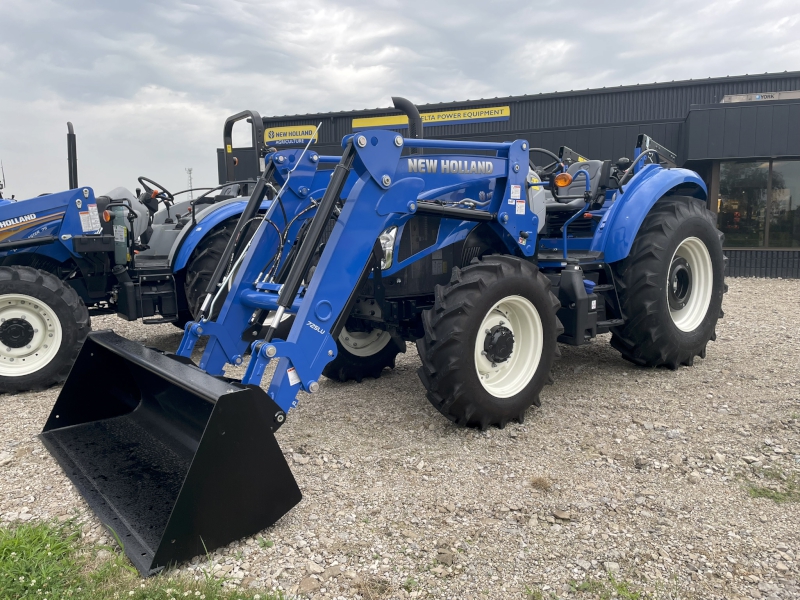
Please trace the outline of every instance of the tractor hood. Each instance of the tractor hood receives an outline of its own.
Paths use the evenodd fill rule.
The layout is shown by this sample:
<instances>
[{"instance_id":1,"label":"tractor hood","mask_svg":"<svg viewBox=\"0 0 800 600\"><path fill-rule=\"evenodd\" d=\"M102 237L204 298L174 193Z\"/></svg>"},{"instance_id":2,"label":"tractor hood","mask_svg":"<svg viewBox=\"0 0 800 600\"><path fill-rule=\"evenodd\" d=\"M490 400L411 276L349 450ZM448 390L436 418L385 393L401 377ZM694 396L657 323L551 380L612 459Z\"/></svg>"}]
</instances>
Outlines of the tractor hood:
<instances>
[{"instance_id":1,"label":"tractor hood","mask_svg":"<svg viewBox=\"0 0 800 600\"><path fill-rule=\"evenodd\" d=\"M43 235L51 235L59 227L67 208L71 196L81 192L73 189L72 193L49 194L26 200L8 202L0 205L0 242L12 239L23 239Z\"/></svg>"}]
</instances>

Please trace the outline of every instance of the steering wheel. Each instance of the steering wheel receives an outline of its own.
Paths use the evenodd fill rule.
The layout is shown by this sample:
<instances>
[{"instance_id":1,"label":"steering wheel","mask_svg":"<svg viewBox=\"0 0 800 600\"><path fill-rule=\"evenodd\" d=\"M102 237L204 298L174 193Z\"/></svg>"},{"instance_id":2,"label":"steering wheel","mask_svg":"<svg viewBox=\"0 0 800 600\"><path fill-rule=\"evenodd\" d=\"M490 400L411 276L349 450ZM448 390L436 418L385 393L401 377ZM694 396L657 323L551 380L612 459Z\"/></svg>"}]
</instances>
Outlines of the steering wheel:
<instances>
[{"instance_id":1,"label":"steering wheel","mask_svg":"<svg viewBox=\"0 0 800 600\"><path fill-rule=\"evenodd\" d=\"M537 152L548 155L556 160L543 167L538 170L542 175L546 176L551 174L556 171L561 164L561 160L557 155L550 151L543 148L531 148L529 152L532 153ZM537 171L536 166L533 161L529 159L529 166L535 171Z\"/></svg>"},{"instance_id":2,"label":"steering wheel","mask_svg":"<svg viewBox=\"0 0 800 600\"><path fill-rule=\"evenodd\" d=\"M169 205L174 204L174 195L164 187L153 180L146 177L141 176L137 179L147 193L151 193L155 190L146 184L151 183L155 188L159 188L160 190L156 197L160 198L164 203Z\"/></svg>"}]
</instances>

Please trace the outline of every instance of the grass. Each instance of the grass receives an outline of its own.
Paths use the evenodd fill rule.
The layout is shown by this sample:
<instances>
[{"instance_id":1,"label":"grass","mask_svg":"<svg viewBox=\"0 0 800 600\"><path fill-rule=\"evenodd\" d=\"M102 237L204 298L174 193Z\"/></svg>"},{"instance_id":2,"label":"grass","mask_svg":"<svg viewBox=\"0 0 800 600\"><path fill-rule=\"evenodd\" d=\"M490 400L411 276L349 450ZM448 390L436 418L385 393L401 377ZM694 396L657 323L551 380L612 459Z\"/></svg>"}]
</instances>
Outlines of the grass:
<instances>
[{"instance_id":1,"label":"grass","mask_svg":"<svg viewBox=\"0 0 800 600\"><path fill-rule=\"evenodd\" d=\"M532 589L526 586L525 588L526 600L544 600L544 596L543 592L539 589Z\"/></svg>"},{"instance_id":2,"label":"grass","mask_svg":"<svg viewBox=\"0 0 800 600\"><path fill-rule=\"evenodd\" d=\"M764 498L772 500L777 503L796 502L800 502L800 489L793 485L783 490L775 490L771 488L753 485L749 485L748 494L753 498Z\"/></svg>"},{"instance_id":3,"label":"grass","mask_svg":"<svg viewBox=\"0 0 800 600\"><path fill-rule=\"evenodd\" d=\"M258 544L262 549L266 549L270 548L274 546L274 542L263 537L259 537L257 540Z\"/></svg>"},{"instance_id":4,"label":"grass","mask_svg":"<svg viewBox=\"0 0 800 600\"><path fill-rule=\"evenodd\" d=\"M615 597L624 599L625 600L639 600L647 597L643 591L637 591L631 583L626 581L618 581L609 573L609 584L615 594Z\"/></svg>"},{"instance_id":5,"label":"grass","mask_svg":"<svg viewBox=\"0 0 800 600\"><path fill-rule=\"evenodd\" d=\"M569 583L572 593L579 599L589 598L601 600L619 599L624 600L688 600L698 598L695 594L682 590L677 578L673 576L666 586L663 582L656 582L653 590L649 592L642 590L634 583L616 578L613 573L607 573L607 580L590 579L580 582L574 580ZM541 591L534 592L526 587L527 600L537 600L546 598Z\"/></svg>"},{"instance_id":6,"label":"grass","mask_svg":"<svg viewBox=\"0 0 800 600\"><path fill-rule=\"evenodd\" d=\"M606 587L605 583L597 580L587 580L580 583L572 582L571 581L570 586L574 592L579 592L593 594L597 595L602 594L606 591Z\"/></svg>"},{"instance_id":7,"label":"grass","mask_svg":"<svg viewBox=\"0 0 800 600\"><path fill-rule=\"evenodd\" d=\"M795 475L787 475L775 469L765 469L761 472L765 479L778 482L770 486L762 486L748 480L748 493L751 498L764 498L772 500L777 503L796 502L800 502L800 486Z\"/></svg>"},{"instance_id":8,"label":"grass","mask_svg":"<svg viewBox=\"0 0 800 600\"><path fill-rule=\"evenodd\" d=\"M372 576L359 581L356 585L359 593L364 600L382 600L391 591L391 587L388 581L382 577Z\"/></svg>"},{"instance_id":9,"label":"grass","mask_svg":"<svg viewBox=\"0 0 800 600\"><path fill-rule=\"evenodd\" d=\"M618 598L624 600L650 600L652 596L636 588L635 584L622 580L618 580L609 572L607 580L589 579L579 582L573 580L570 584L571 592L579 598L593 598L601 600L609 600L613 598ZM526 586L525 590L526 600L542 600L556 596L550 591L547 595L540 589L532 589Z\"/></svg>"},{"instance_id":10,"label":"grass","mask_svg":"<svg viewBox=\"0 0 800 600\"><path fill-rule=\"evenodd\" d=\"M547 492L551 489L552 485L551 481L547 477L539 476L535 476L531 478L530 483L533 488L539 490L543 492Z\"/></svg>"},{"instance_id":11,"label":"grass","mask_svg":"<svg viewBox=\"0 0 800 600\"><path fill-rule=\"evenodd\" d=\"M70 521L63 524L39 523L28 523L0 529L0 600L38 598L81 600L127 599L138 600L192 598L202 600L282 600L282 596L269 591L247 590L225 587L224 582L207 574L200 582L186 578L170 578L164 575L142 579L123 555L118 554L111 548L104 548L112 553L112 558L101 562L94 559L95 548L88 547L81 542L77 526Z\"/></svg>"}]
</instances>

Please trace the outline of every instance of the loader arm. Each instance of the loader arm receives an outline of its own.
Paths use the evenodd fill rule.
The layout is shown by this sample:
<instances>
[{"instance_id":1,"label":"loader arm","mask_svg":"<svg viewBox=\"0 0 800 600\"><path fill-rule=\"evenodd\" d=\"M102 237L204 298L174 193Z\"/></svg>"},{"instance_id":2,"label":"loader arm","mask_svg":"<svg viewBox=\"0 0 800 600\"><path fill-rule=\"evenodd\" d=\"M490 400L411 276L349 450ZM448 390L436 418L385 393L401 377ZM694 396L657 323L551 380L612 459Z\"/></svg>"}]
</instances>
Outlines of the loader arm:
<instances>
[{"instance_id":1,"label":"loader arm","mask_svg":"<svg viewBox=\"0 0 800 600\"><path fill-rule=\"evenodd\" d=\"M393 132L372 131L368 142L362 134L348 140L353 156L349 169L357 178L349 192L309 284L297 298L298 282L307 267L306 260L319 244L312 234L308 235L286 283L280 286L267 283L253 284L252 272L237 278L230 298L237 297L243 311L257 309L296 313L295 322L286 340L271 340L269 336L252 344L252 359L241 383L258 386L268 363L275 357L279 362L269 387L268 395L285 411L296 405L296 393L301 390L312 393L318 389L318 379L325 365L337 355L336 338L355 296L372 271L370 263L376 239L388 227L402 225L415 214L431 213L469 221L489 221L523 257L533 255L538 218L528 210L523 193L527 168L527 143L523 141L501 144L403 139ZM429 201L436 198L446 198L453 190L484 181L492 190L492 202L481 209L467 209ZM496 156L438 155L420 159L414 156L401 157L403 146L496 152ZM314 218L318 230L329 220L333 204L346 189L346 183L335 184L333 179ZM225 359L221 354L205 357L201 368L221 370ZM254 244L244 262L256 262L260 252ZM229 329L223 323L233 315L230 311L219 323L222 330ZM340 167L350 159L346 150ZM421 171L419 160L426 161ZM187 336L197 331L187 329Z\"/></svg>"},{"instance_id":2,"label":"loader arm","mask_svg":"<svg viewBox=\"0 0 800 600\"><path fill-rule=\"evenodd\" d=\"M283 239L290 243L294 240L306 217L313 217L318 202L327 186L331 171L320 170L319 166L338 161L338 157L327 157L296 150L269 155L270 166L274 166L273 176L277 184L286 187L279 202L273 201L260 225L253 236L239 269L227 285L237 290L247 281L252 288L267 278L270 272L276 273L285 260L286 255L276 229L282 231ZM241 364L245 351L254 338L247 339L243 334L253 322L255 310L237 301L235 293L229 293L221 303L220 311L214 319L187 323L184 336L176 355L190 357L196 343L202 335L209 338L199 367L214 375L222 375L225 364ZM243 224L247 219L243 216L239 222Z\"/></svg>"}]
</instances>

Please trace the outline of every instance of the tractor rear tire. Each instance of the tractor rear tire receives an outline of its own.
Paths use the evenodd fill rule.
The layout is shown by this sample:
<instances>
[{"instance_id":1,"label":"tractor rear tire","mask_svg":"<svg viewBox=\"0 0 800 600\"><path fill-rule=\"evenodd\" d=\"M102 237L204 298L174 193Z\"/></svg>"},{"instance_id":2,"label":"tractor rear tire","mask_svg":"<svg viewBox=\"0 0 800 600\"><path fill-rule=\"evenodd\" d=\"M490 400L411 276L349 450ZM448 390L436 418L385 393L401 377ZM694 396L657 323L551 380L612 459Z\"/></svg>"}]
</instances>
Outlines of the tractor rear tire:
<instances>
[{"instance_id":1,"label":"tractor rear tire","mask_svg":"<svg viewBox=\"0 0 800 600\"><path fill-rule=\"evenodd\" d=\"M628 257L612 265L624 325L612 329L612 344L626 360L641 366L665 366L674 370L680 365L692 366L695 355L705 359L707 342L716 338L715 329L717 321L722 315L721 305L726 287L724 281L725 259L722 248L724 236L716 227L714 215L697 199L680 196L669 196L660 199L652 208L639 229Z\"/></svg>"},{"instance_id":2,"label":"tractor rear tire","mask_svg":"<svg viewBox=\"0 0 800 600\"><path fill-rule=\"evenodd\" d=\"M386 368L394 369L397 354L406 352L405 343L393 336L388 332L380 330L373 330L367 333L351 332L343 328L337 340L337 355L323 370L323 375L330 379L342 382L354 380L360 383L365 377L379 378Z\"/></svg>"},{"instance_id":3,"label":"tractor rear tire","mask_svg":"<svg viewBox=\"0 0 800 600\"><path fill-rule=\"evenodd\" d=\"M74 289L50 273L25 266L0 267L0 393L14 393L48 388L65 380L91 328L88 310Z\"/></svg>"},{"instance_id":4,"label":"tractor rear tire","mask_svg":"<svg viewBox=\"0 0 800 600\"><path fill-rule=\"evenodd\" d=\"M529 262L509 256L491 255L474 261L467 267L454 269L449 285L436 287L434 308L423 312L424 337L416 342L422 365L418 374L434 407L456 424L484 429L493 424L501 428L514 418L521 424L530 405L540 406L539 395L544 385L552 381L550 373L553 362L560 354L556 340L564 330L556 315L561 303L552 293L550 280Z\"/></svg>"},{"instance_id":5,"label":"tractor rear tire","mask_svg":"<svg viewBox=\"0 0 800 600\"><path fill-rule=\"evenodd\" d=\"M192 317L195 318L199 315L208 284L234 230L240 217L236 216L228 219L215 226L196 246L187 263L184 288L188 307ZM247 242L257 229L252 224L244 230L244 242ZM220 309L227 294L227 290L223 290L215 306L215 314Z\"/></svg>"}]
</instances>

